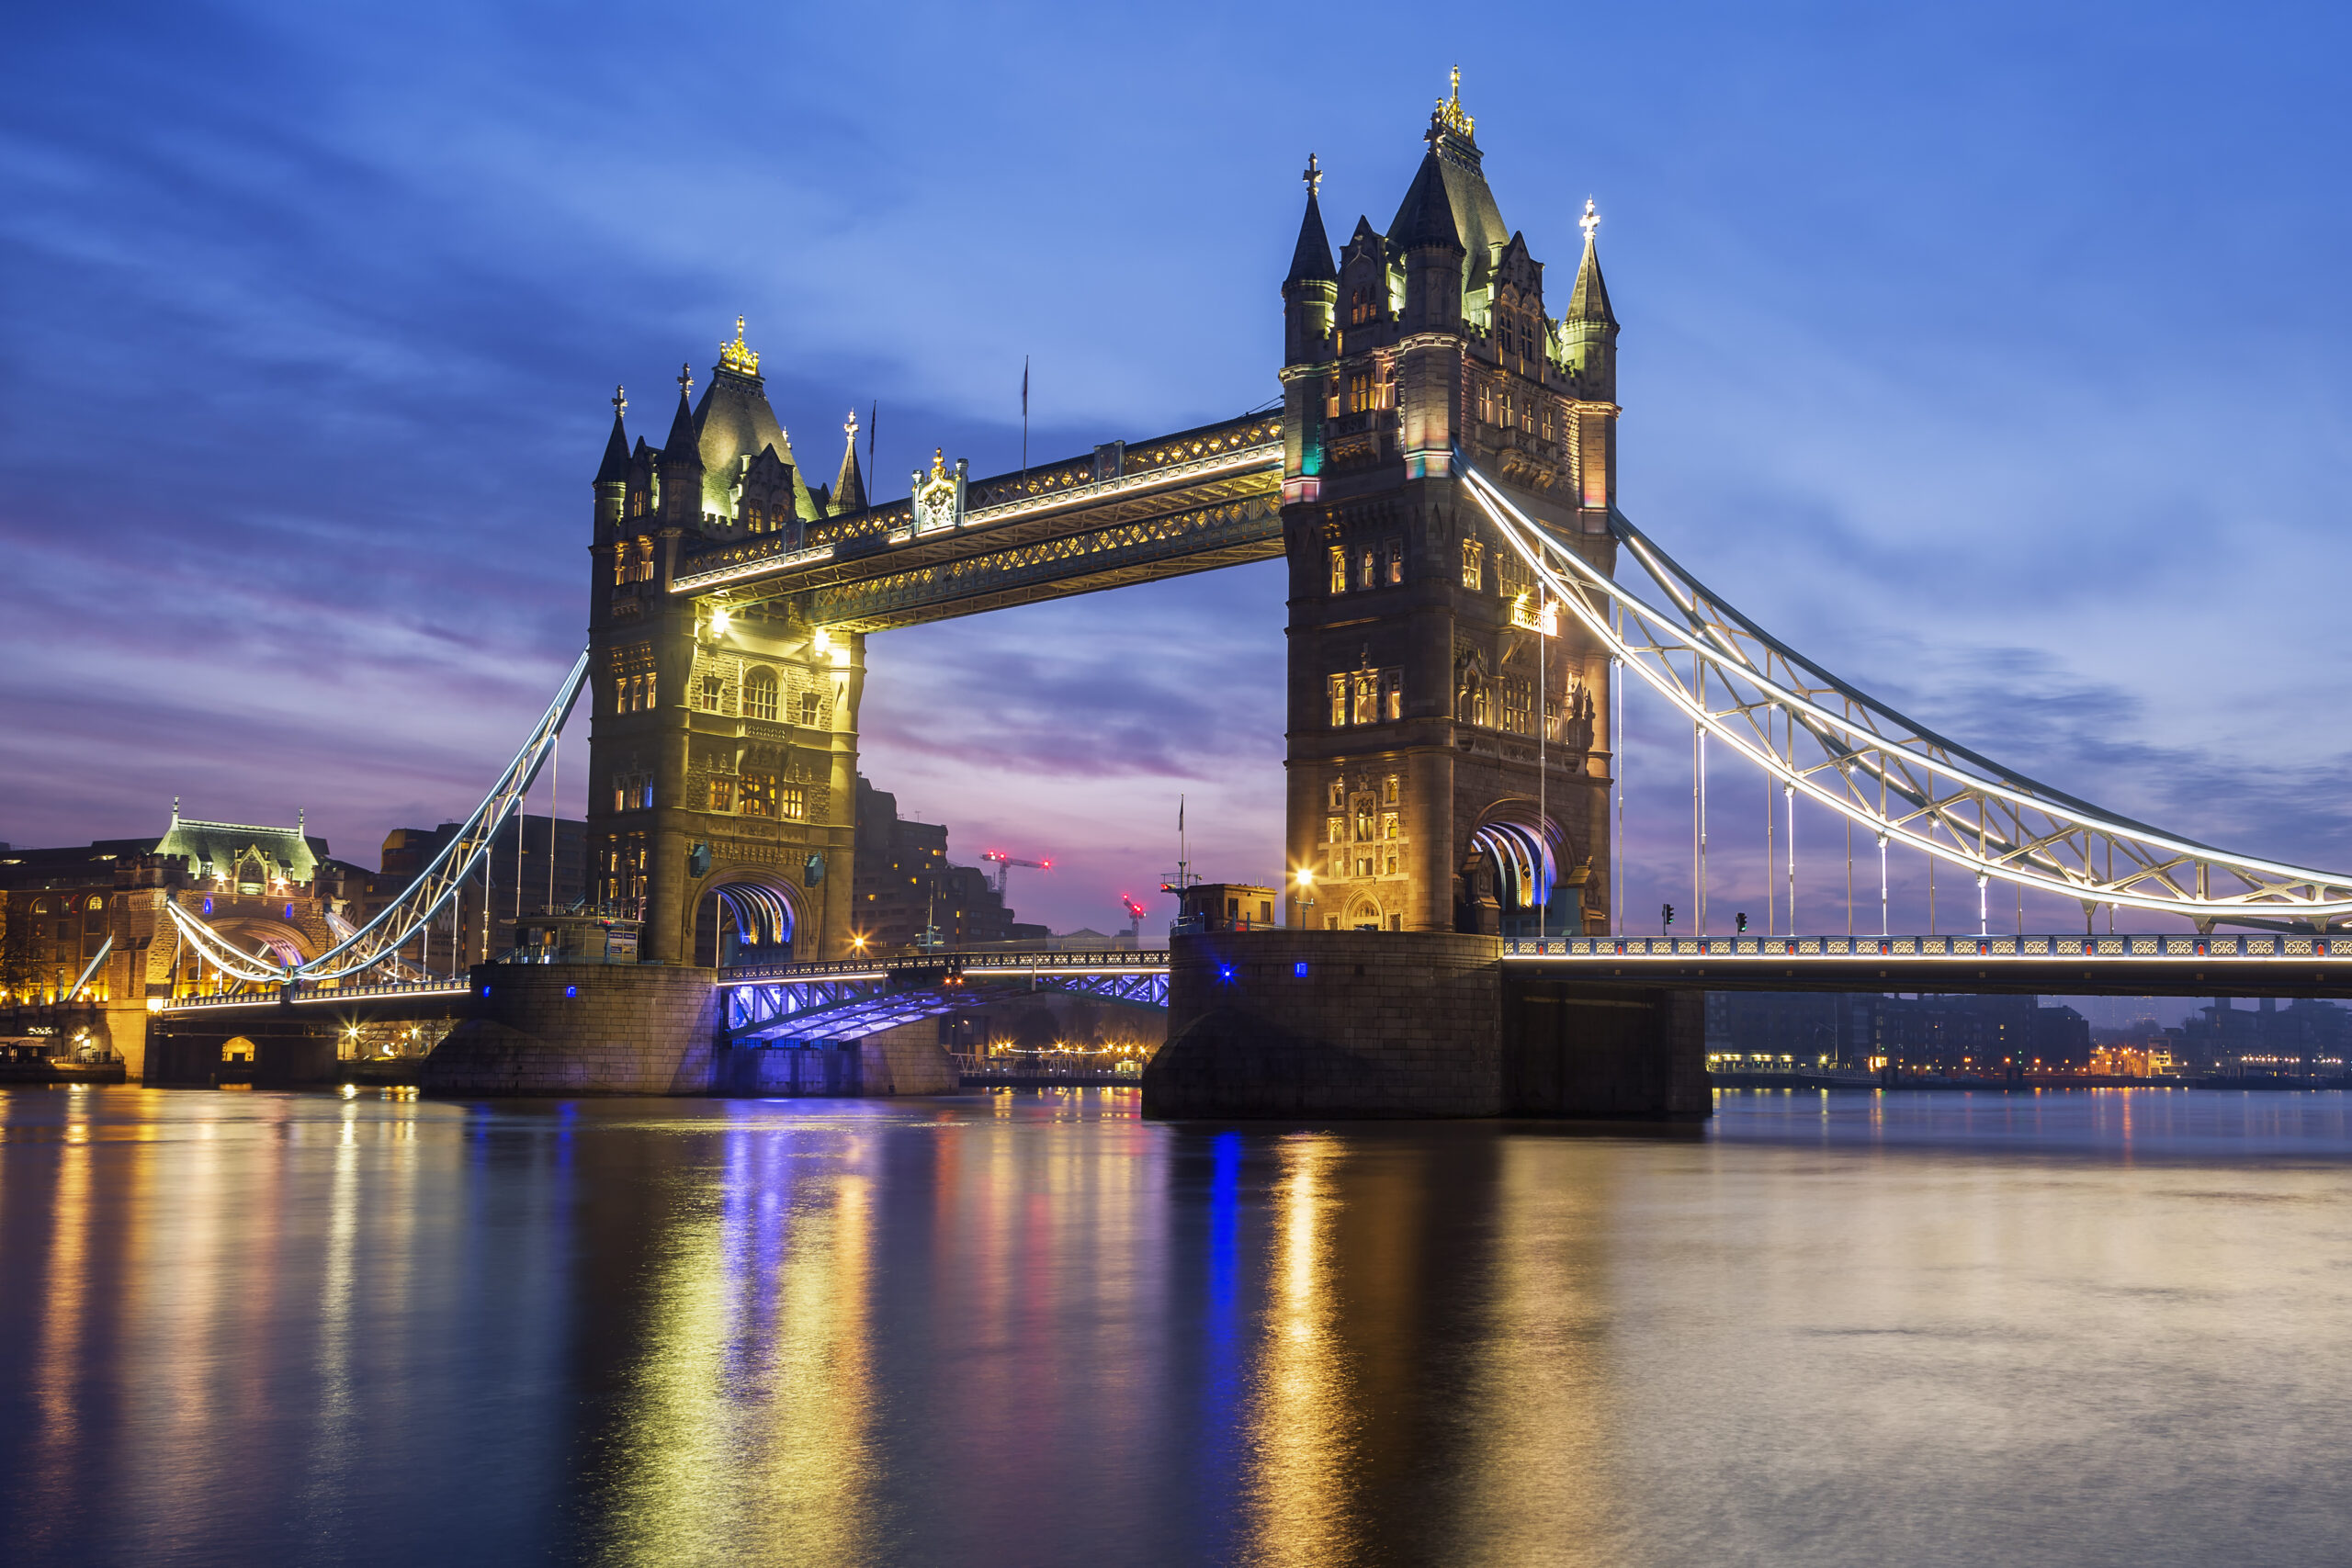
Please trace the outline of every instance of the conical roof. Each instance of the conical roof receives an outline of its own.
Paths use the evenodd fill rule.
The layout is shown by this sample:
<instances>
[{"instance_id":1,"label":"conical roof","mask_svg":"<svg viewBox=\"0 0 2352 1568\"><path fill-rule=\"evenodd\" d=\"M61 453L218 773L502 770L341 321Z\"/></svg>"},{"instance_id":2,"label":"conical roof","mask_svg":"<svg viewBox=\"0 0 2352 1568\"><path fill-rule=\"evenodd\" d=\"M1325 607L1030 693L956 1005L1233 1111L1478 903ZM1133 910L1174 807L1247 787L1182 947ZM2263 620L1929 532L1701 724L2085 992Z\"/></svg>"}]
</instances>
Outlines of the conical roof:
<instances>
[{"instance_id":1,"label":"conical roof","mask_svg":"<svg viewBox=\"0 0 2352 1568\"><path fill-rule=\"evenodd\" d=\"M662 448L662 455L666 462L681 465L691 463L700 466L701 460L694 411L688 400L688 389L691 384L690 377L682 367L679 400L672 428Z\"/></svg>"},{"instance_id":2,"label":"conical roof","mask_svg":"<svg viewBox=\"0 0 2352 1568\"><path fill-rule=\"evenodd\" d=\"M867 503L856 447L858 427L853 412L845 425L845 448L839 473L830 493L830 513L835 516L865 510Z\"/></svg>"},{"instance_id":3,"label":"conical roof","mask_svg":"<svg viewBox=\"0 0 2352 1568\"><path fill-rule=\"evenodd\" d=\"M1336 281L1337 274L1316 193L1310 189L1286 284L1314 281Z\"/></svg>"},{"instance_id":4,"label":"conical roof","mask_svg":"<svg viewBox=\"0 0 2352 1568\"><path fill-rule=\"evenodd\" d=\"M1572 322L1600 323L1613 327L1619 324L1614 317L1597 255L1597 244L1589 231L1570 301L1564 320Z\"/></svg>"},{"instance_id":5,"label":"conical roof","mask_svg":"<svg viewBox=\"0 0 2352 1568\"><path fill-rule=\"evenodd\" d=\"M629 447L625 429L620 398L616 392L615 420L601 465L594 482L599 484L626 481L629 464Z\"/></svg>"}]
</instances>

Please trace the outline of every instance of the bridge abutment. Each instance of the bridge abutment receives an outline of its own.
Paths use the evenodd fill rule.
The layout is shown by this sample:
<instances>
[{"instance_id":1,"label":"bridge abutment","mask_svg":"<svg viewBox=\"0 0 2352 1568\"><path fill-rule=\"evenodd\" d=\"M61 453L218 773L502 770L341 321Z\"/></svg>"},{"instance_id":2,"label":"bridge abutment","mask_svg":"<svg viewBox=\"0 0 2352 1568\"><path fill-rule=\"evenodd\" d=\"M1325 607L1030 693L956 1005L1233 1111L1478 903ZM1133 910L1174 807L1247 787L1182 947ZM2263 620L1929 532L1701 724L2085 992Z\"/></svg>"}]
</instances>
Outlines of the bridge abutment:
<instances>
[{"instance_id":1,"label":"bridge abutment","mask_svg":"<svg viewBox=\"0 0 2352 1568\"><path fill-rule=\"evenodd\" d=\"M1518 1115L1662 1121L1697 1120L1710 1114L1700 992L1671 989L1586 987L1520 977L1507 971L1498 939L1453 933L1279 930L1177 936L1170 944L1170 1039L1145 1071L1144 1111L1157 1117L1446 1117Z\"/></svg>"},{"instance_id":2,"label":"bridge abutment","mask_svg":"<svg viewBox=\"0 0 2352 1568\"><path fill-rule=\"evenodd\" d=\"M712 970L659 964L482 964L472 969L471 1015L446 1036L426 1060L421 1084L427 1092L463 1094L571 1095L661 1095L709 1093L720 998Z\"/></svg>"}]
</instances>

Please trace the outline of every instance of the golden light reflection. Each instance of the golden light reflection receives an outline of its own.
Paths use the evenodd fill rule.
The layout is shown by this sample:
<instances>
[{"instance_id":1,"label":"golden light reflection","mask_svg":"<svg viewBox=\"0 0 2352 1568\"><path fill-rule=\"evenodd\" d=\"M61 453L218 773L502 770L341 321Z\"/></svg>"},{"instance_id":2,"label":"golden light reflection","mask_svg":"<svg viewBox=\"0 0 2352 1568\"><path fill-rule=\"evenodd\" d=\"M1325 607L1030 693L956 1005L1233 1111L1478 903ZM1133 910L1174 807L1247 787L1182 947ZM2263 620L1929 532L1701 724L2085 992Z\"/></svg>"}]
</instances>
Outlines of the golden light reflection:
<instances>
[{"instance_id":1,"label":"golden light reflection","mask_svg":"<svg viewBox=\"0 0 2352 1568\"><path fill-rule=\"evenodd\" d=\"M614 1558L643 1563L732 1560L817 1565L873 1562L874 1381L868 1339L873 1197L861 1139L745 1128L737 1132L713 1211L678 1221L649 1307L650 1346L636 1372L613 1511Z\"/></svg>"},{"instance_id":2,"label":"golden light reflection","mask_svg":"<svg viewBox=\"0 0 2352 1568\"><path fill-rule=\"evenodd\" d=\"M1329 1183L1342 1155L1336 1140L1318 1134L1286 1139L1278 1154L1281 1172L1271 1195L1274 1224L1266 1332L1251 1403L1252 1483L1249 1506L1249 1561L1270 1564L1351 1562L1360 1556L1349 1499L1349 1476L1355 1456L1359 1414L1352 1406L1350 1371L1337 1334Z\"/></svg>"},{"instance_id":3,"label":"golden light reflection","mask_svg":"<svg viewBox=\"0 0 2352 1568\"><path fill-rule=\"evenodd\" d=\"M81 1433L75 1394L89 1291L92 1153L89 1122L93 1097L77 1094L69 1097L55 1194L51 1207L50 1247L34 1383L34 1403L41 1424L34 1467L37 1479L34 1495L61 1490L76 1460Z\"/></svg>"}]
</instances>

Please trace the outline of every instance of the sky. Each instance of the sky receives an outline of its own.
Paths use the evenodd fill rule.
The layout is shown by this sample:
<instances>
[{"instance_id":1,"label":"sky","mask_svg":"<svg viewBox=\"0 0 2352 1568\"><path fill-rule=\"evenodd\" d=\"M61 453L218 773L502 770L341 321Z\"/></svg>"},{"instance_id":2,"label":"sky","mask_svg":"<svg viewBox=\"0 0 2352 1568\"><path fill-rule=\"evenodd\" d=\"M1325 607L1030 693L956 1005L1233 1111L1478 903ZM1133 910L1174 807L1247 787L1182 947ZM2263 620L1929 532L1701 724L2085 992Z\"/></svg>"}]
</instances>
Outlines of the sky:
<instances>
[{"instance_id":1,"label":"sky","mask_svg":"<svg viewBox=\"0 0 2352 1568\"><path fill-rule=\"evenodd\" d=\"M879 406L879 498L937 445L984 474L1017 466L1024 355L1038 460L1234 415L1277 394L1280 299L1311 151L1336 241L1363 211L1384 228L1418 163L1428 111L1455 63L1500 208L1565 292L1589 195L1622 335L1621 503L1634 520L1755 618L1868 690L2034 776L2193 838L2302 864L2352 868L2341 590L2352 567L2352 218L2346 209L2346 14L2322 6L1810 5L983 6L99 4L14 17L0 148L0 841L46 845L161 830L175 795L192 817L308 824L368 865L386 830L463 816L503 764L584 638L591 490L617 382L658 443L682 357L703 378L739 312L806 469L831 478L845 412ZM949 824L953 859L996 848L1056 867L1013 874L1023 918L1110 931L1173 863L1181 795L1194 868L1216 880L1281 875L1283 582L1275 563L874 637L862 768L910 814ZM1636 930L1690 894L1688 731L1637 693L1629 712L1626 903ZM1762 784L1711 777L1711 923L1763 901ZM1800 925L1838 931L1848 916L1837 829L1800 817ZM1925 925L1924 875L1895 867L1895 927ZM2030 927L2068 930L2072 908L2029 907ZM1945 886L1940 929L1973 928Z\"/></svg>"}]
</instances>

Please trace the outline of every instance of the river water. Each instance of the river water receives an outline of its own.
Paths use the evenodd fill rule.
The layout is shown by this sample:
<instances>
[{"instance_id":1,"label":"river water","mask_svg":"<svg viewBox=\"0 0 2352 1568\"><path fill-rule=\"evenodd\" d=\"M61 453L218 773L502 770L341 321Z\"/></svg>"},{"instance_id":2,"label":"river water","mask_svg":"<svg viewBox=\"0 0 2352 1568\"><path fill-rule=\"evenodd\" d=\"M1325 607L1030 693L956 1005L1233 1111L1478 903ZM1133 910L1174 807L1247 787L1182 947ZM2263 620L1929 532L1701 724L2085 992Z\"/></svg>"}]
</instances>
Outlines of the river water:
<instances>
[{"instance_id":1,"label":"river water","mask_svg":"<svg viewBox=\"0 0 2352 1568\"><path fill-rule=\"evenodd\" d=\"M2318 1564L2352 1562L2352 1108L2342 1096L2150 1090L2026 1095L1727 1093L1699 1136L1585 1136L1530 1122L1227 1128L1144 1122L1129 1089L902 1101L439 1102L385 1097L65 1089L0 1091L0 1562L47 1562L610 1563Z\"/></svg>"}]
</instances>

